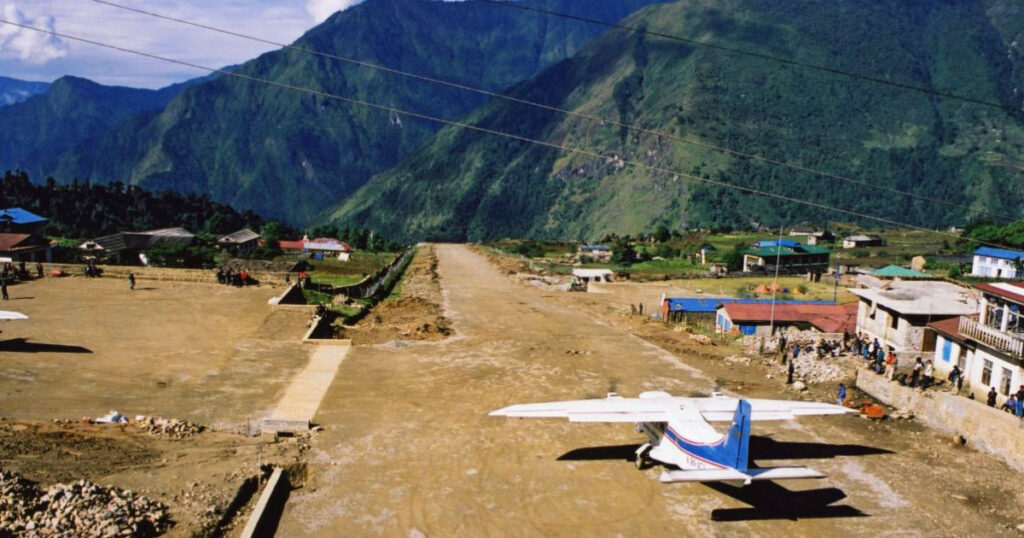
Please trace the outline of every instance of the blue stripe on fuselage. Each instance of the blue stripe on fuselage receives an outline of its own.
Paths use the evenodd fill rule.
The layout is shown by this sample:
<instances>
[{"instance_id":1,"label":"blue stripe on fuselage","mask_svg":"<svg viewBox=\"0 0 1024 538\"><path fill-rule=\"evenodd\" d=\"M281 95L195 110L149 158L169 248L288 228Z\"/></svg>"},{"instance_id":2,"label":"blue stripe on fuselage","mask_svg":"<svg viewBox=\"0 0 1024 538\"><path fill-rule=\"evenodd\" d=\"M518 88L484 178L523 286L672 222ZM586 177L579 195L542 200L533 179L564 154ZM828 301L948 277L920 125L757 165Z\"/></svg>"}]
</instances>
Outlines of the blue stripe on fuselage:
<instances>
[{"instance_id":1,"label":"blue stripe on fuselage","mask_svg":"<svg viewBox=\"0 0 1024 538\"><path fill-rule=\"evenodd\" d=\"M719 440L714 443L708 444L700 444L692 443L687 441L670 427L665 430L665 437L669 439L676 448L693 457L708 464L721 468L728 467L720 461L728 456L724 448L724 443L728 434L722 436Z\"/></svg>"}]
</instances>

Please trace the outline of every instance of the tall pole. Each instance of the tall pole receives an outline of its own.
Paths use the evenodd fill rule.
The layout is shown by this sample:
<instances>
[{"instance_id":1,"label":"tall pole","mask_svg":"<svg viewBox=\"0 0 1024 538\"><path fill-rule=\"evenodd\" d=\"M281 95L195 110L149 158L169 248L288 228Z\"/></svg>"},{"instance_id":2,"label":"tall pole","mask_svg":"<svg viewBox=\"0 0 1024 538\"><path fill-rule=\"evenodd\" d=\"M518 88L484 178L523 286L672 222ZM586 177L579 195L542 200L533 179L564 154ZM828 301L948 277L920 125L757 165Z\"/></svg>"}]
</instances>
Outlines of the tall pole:
<instances>
[{"instance_id":1,"label":"tall pole","mask_svg":"<svg viewBox=\"0 0 1024 538\"><path fill-rule=\"evenodd\" d=\"M776 295L778 288L778 281L781 252L781 244L783 229L783 225L780 224L779 236L776 245L776 253L777 251L774 282L772 288L772 295L770 323L769 339L774 335L774 318Z\"/></svg>"},{"instance_id":2,"label":"tall pole","mask_svg":"<svg viewBox=\"0 0 1024 538\"><path fill-rule=\"evenodd\" d=\"M837 251L836 259L836 263L834 277L834 294L833 303L836 304L838 303L838 284L840 276L840 269L839 254Z\"/></svg>"}]
</instances>

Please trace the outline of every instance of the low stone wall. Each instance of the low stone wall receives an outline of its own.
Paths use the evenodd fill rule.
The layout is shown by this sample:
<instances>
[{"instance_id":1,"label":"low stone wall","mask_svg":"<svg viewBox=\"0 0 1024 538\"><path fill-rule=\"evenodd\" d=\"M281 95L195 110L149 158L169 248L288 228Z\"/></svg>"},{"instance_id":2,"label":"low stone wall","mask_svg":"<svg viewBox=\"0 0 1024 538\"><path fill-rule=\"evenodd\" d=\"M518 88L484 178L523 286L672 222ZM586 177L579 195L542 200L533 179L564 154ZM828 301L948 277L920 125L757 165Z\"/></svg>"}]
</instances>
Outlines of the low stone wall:
<instances>
[{"instance_id":1,"label":"low stone wall","mask_svg":"<svg viewBox=\"0 0 1024 538\"><path fill-rule=\"evenodd\" d=\"M103 270L103 278L126 278L130 272L134 272L137 280L145 280L216 283L216 269L163 268L153 267L114 265L102 264L98 266ZM76 277L84 276L86 265L82 264L54 263L44 263L44 274L48 277L52 271L57 269L61 270L69 276ZM250 274L263 286L285 286L285 276L290 273L274 272L254 272Z\"/></svg>"},{"instance_id":2,"label":"low stone wall","mask_svg":"<svg viewBox=\"0 0 1024 538\"><path fill-rule=\"evenodd\" d=\"M1020 448L1024 442L1024 426L1020 420L1008 413L989 407L982 402L933 388L925 391L903 386L869 370L863 368L858 370L856 386L878 400L895 408L910 410L918 420L931 427L945 432L962 435L969 444L985 452L995 455L1019 471L1024 472L1024 452Z\"/></svg>"}]
</instances>

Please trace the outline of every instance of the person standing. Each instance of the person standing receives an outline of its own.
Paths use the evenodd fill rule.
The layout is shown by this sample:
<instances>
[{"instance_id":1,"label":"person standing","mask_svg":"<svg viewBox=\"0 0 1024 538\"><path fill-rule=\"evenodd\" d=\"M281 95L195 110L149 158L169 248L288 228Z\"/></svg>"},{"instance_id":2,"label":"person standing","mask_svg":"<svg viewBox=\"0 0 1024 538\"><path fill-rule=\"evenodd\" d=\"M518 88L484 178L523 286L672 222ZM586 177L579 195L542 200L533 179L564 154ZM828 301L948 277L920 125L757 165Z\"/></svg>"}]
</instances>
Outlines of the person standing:
<instances>
[{"instance_id":1,"label":"person standing","mask_svg":"<svg viewBox=\"0 0 1024 538\"><path fill-rule=\"evenodd\" d=\"M844 383L840 383L838 386L837 395L837 405L843 406L846 398L847 390Z\"/></svg>"},{"instance_id":2,"label":"person standing","mask_svg":"<svg viewBox=\"0 0 1024 538\"><path fill-rule=\"evenodd\" d=\"M130 285L130 289L133 291L135 286L136 280L135 276L133 272L129 272L128 278Z\"/></svg>"},{"instance_id":3,"label":"person standing","mask_svg":"<svg viewBox=\"0 0 1024 538\"><path fill-rule=\"evenodd\" d=\"M2 300L9 300L9 296L7 287L7 283L5 278L0 278L0 292L2 292Z\"/></svg>"},{"instance_id":4,"label":"person standing","mask_svg":"<svg viewBox=\"0 0 1024 538\"><path fill-rule=\"evenodd\" d=\"M915 358L915 363L912 371L911 378L910 387L916 387L920 378L924 365L921 357Z\"/></svg>"},{"instance_id":5,"label":"person standing","mask_svg":"<svg viewBox=\"0 0 1024 538\"><path fill-rule=\"evenodd\" d=\"M790 361L788 367L787 371L788 373L787 380L786 384L792 384L793 382L793 378L795 367L794 365L794 361Z\"/></svg>"},{"instance_id":6,"label":"person standing","mask_svg":"<svg viewBox=\"0 0 1024 538\"><path fill-rule=\"evenodd\" d=\"M778 346L777 348L780 353L781 357L781 362L783 365L786 364L787 339L784 335L780 335L779 340Z\"/></svg>"},{"instance_id":7,"label":"person standing","mask_svg":"<svg viewBox=\"0 0 1024 538\"><path fill-rule=\"evenodd\" d=\"M997 397L997 393L994 387L990 387L990 390L987 396L987 405L990 407L995 407Z\"/></svg>"},{"instance_id":8,"label":"person standing","mask_svg":"<svg viewBox=\"0 0 1024 538\"><path fill-rule=\"evenodd\" d=\"M43 278L43 267L40 261L36 263L36 268L37 278Z\"/></svg>"}]
</instances>

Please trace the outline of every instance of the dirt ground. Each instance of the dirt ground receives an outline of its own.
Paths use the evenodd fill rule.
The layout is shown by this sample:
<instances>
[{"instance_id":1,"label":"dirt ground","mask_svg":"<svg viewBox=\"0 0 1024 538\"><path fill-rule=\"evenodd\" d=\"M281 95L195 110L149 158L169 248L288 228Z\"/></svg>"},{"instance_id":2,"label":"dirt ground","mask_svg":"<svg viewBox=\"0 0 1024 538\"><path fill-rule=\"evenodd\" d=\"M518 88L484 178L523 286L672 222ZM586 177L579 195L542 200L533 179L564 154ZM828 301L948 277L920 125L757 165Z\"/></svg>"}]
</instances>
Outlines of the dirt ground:
<instances>
[{"instance_id":1,"label":"dirt ground","mask_svg":"<svg viewBox=\"0 0 1024 538\"><path fill-rule=\"evenodd\" d=\"M510 276L465 246L437 246L445 316L451 320L455 336L435 342L413 343L401 341L352 348L315 419L327 429L311 441L308 483L292 493L278 531L285 536L691 536L950 536L1018 534L1023 497L1019 474L995 459L964 447L912 421L871 422L852 415L755 424L751 457L759 464L807 464L829 475L825 480L761 483L740 489L722 484L659 484L660 468L638 472L628 460L642 439L628 424L572 424L558 420L511 420L488 417L487 412L510 404L603 396L610 390L631 397L642 391L658 389L681 395L707 395L716 385L754 397L798 398L758 363L743 368L722 359L736 351L698 345L666 327L628 316L628 305L655 294L641 284L604 294L572 294L532 285ZM830 399L833 387L817 387L807 398Z\"/></svg>"},{"instance_id":2,"label":"dirt ground","mask_svg":"<svg viewBox=\"0 0 1024 538\"><path fill-rule=\"evenodd\" d=\"M215 528L245 479L256 475L262 463L295 464L304 449L304 439L269 440L242 435L255 431L259 419L273 406L292 376L306 364L310 349L300 343L309 313L300 309L271 309L266 300L281 290L265 287L243 289L187 282L140 281L134 292L122 279L73 277L26 282L10 288L12 300L1 306L28 314L30 320L0 324L0 416L8 418L0 420L0 468L17 472L43 485L86 479L136 491L169 505L172 518L178 523L169 534L183 536ZM113 409L129 416L139 414L188 420L216 430L183 439L154 436L130 426L82 424L81 417L100 417Z\"/></svg>"},{"instance_id":3,"label":"dirt ground","mask_svg":"<svg viewBox=\"0 0 1024 538\"><path fill-rule=\"evenodd\" d=\"M438 281L437 267L438 263L434 245L424 245L419 247L403 276L400 293L397 297L387 299L372 308L355 326L342 328L339 337L350 339L357 346L399 341L435 341L451 336L450 323L442 311L442 293Z\"/></svg>"}]
</instances>

